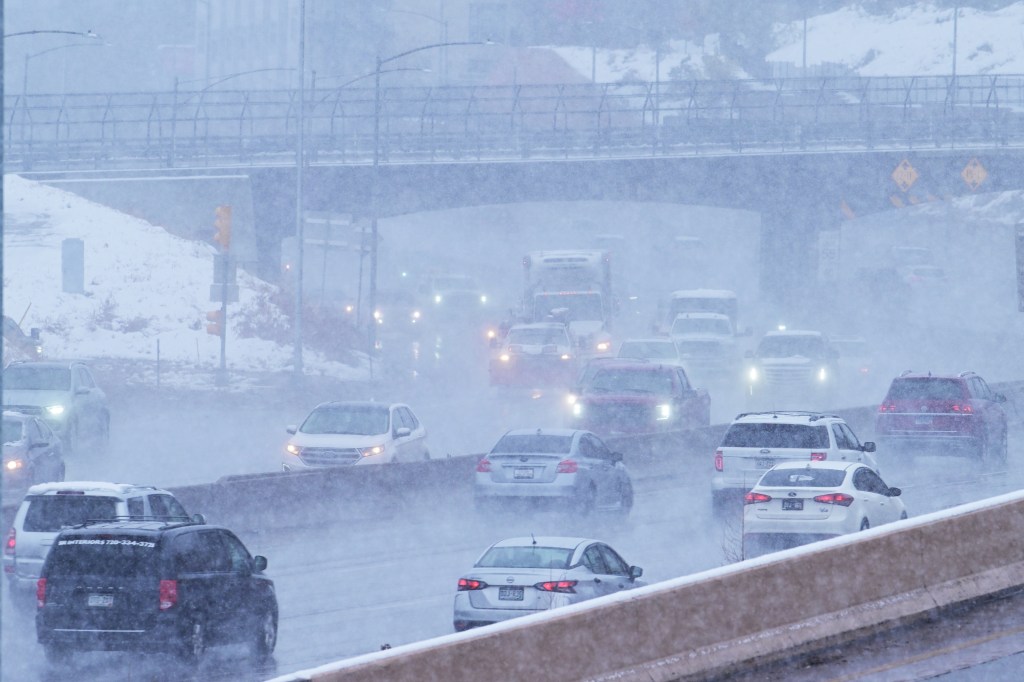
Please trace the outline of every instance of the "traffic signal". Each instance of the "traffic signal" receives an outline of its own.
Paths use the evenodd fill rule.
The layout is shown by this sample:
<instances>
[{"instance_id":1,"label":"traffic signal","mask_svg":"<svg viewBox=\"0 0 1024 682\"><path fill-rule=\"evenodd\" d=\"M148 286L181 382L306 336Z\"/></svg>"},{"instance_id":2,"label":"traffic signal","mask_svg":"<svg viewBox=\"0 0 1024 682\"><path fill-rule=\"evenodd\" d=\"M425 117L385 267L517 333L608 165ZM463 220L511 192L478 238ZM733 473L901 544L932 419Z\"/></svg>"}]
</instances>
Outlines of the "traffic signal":
<instances>
[{"instance_id":1,"label":"traffic signal","mask_svg":"<svg viewBox=\"0 0 1024 682\"><path fill-rule=\"evenodd\" d=\"M206 318L209 322L206 326L207 333L217 336L221 336L223 332L223 311L220 310L206 312Z\"/></svg>"},{"instance_id":2,"label":"traffic signal","mask_svg":"<svg viewBox=\"0 0 1024 682\"><path fill-rule=\"evenodd\" d=\"M230 248L231 232L232 209L230 205L222 205L215 208L215 225L216 231L213 238L214 241L219 243L222 251L226 251Z\"/></svg>"}]
</instances>

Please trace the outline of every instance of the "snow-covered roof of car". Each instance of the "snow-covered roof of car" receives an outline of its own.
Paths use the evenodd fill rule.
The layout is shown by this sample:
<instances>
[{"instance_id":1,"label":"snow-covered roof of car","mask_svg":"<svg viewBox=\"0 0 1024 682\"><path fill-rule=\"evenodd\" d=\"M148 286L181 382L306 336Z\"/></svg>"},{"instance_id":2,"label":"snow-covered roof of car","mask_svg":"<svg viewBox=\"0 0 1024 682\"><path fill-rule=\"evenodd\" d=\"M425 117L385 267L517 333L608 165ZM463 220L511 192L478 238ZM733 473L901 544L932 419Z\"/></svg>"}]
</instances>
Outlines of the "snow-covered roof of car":
<instances>
[{"instance_id":1,"label":"snow-covered roof of car","mask_svg":"<svg viewBox=\"0 0 1024 682\"><path fill-rule=\"evenodd\" d=\"M805 330L777 330L771 331L765 333L765 337L774 336L811 336L824 337L823 333L819 331Z\"/></svg>"},{"instance_id":2,"label":"snow-covered roof of car","mask_svg":"<svg viewBox=\"0 0 1024 682\"><path fill-rule=\"evenodd\" d=\"M703 312L687 312L683 313L676 314L675 320L684 319L709 319L724 320L728 322L731 321L730 317L721 313Z\"/></svg>"},{"instance_id":3,"label":"snow-covered roof of car","mask_svg":"<svg viewBox=\"0 0 1024 682\"><path fill-rule=\"evenodd\" d=\"M558 322L539 322L537 323L526 323L513 325L509 330L524 329L566 329L566 324Z\"/></svg>"},{"instance_id":4,"label":"snow-covered roof of car","mask_svg":"<svg viewBox=\"0 0 1024 682\"><path fill-rule=\"evenodd\" d=\"M519 429L511 429L503 435L539 435L562 436L573 436L580 431L578 429L564 428L523 428Z\"/></svg>"},{"instance_id":5,"label":"snow-covered roof of car","mask_svg":"<svg viewBox=\"0 0 1024 682\"><path fill-rule=\"evenodd\" d=\"M867 466L860 462L839 460L825 460L819 461L812 460L808 461L786 461L776 464L772 469L821 469L844 470L858 466Z\"/></svg>"},{"instance_id":6,"label":"snow-covered roof of car","mask_svg":"<svg viewBox=\"0 0 1024 682\"><path fill-rule=\"evenodd\" d=\"M160 490L153 486L144 486L135 484L94 481L62 481L36 484L30 487L26 494L31 495L55 494L60 492L77 493L99 492L116 494L120 495L140 489L153 490Z\"/></svg>"},{"instance_id":7,"label":"snow-covered roof of car","mask_svg":"<svg viewBox=\"0 0 1024 682\"><path fill-rule=\"evenodd\" d=\"M692 289L688 290L677 290L672 292L670 296L672 299L679 298L736 298L736 294L733 290L710 289Z\"/></svg>"},{"instance_id":8,"label":"snow-covered roof of car","mask_svg":"<svg viewBox=\"0 0 1024 682\"><path fill-rule=\"evenodd\" d=\"M652 343L673 344L676 342L670 337L647 337L645 338L629 338L622 341L623 345L627 343L642 343L647 344Z\"/></svg>"},{"instance_id":9,"label":"snow-covered roof of car","mask_svg":"<svg viewBox=\"0 0 1024 682\"><path fill-rule=\"evenodd\" d=\"M598 541L592 539L577 537L547 536L522 536L518 537L508 538L495 543L492 547L523 546L529 546L534 545L548 547L555 547L567 549L574 549L578 547L582 544L587 544Z\"/></svg>"},{"instance_id":10,"label":"snow-covered roof of car","mask_svg":"<svg viewBox=\"0 0 1024 682\"><path fill-rule=\"evenodd\" d=\"M841 419L841 417L832 414L811 412L793 411L770 411L766 412L739 413L736 417L733 422L776 422L799 423L813 423L825 419Z\"/></svg>"}]
</instances>

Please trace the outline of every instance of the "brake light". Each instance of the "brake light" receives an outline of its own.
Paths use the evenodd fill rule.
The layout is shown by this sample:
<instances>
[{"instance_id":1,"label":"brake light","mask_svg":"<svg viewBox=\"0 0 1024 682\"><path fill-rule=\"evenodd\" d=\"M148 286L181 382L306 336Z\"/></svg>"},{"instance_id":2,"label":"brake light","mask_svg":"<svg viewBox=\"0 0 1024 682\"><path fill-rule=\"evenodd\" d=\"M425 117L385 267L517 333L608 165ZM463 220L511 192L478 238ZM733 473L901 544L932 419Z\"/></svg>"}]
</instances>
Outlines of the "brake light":
<instances>
[{"instance_id":1,"label":"brake light","mask_svg":"<svg viewBox=\"0 0 1024 682\"><path fill-rule=\"evenodd\" d=\"M558 463L556 470L556 473L577 473L578 469L578 462L571 459L565 459Z\"/></svg>"},{"instance_id":2,"label":"brake light","mask_svg":"<svg viewBox=\"0 0 1024 682\"><path fill-rule=\"evenodd\" d=\"M484 582L479 580L463 578L458 579L458 584L457 591L468 591L481 590L489 586Z\"/></svg>"},{"instance_id":3,"label":"brake light","mask_svg":"<svg viewBox=\"0 0 1024 682\"><path fill-rule=\"evenodd\" d=\"M38 608L42 608L45 606L46 596L46 588L47 578L39 578L37 581L37 587L36 591L37 603Z\"/></svg>"},{"instance_id":4,"label":"brake light","mask_svg":"<svg viewBox=\"0 0 1024 682\"><path fill-rule=\"evenodd\" d=\"M815 502L830 504L834 504L846 507L850 506L854 500L853 496L843 493L828 493L813 497Z\"/></svg>"},{"instance_id":5,"label":"brake light","mask_svg":"<svg viewBox=\"0 0 1024 682\"><path fill-rule=\"evenodd\" d=\"M720 472L724 471L724 459L722 449L715 450L714 459L714 467L716 471Z\"/></svg>"},{"instance_id":6,"label":"brake light","mask_svg":"<svg viewBox=\"0 0 1024 682\"><path fill-rule=\"evenodd\" d=\"M15 553L16 547L16 531L12 526L9 530L4 546L4 554L12 557Z\"/></svg>"},{"instance_id":7,"label":"brake light","mask_svg":"<svg viewBox=\"0 0 1024 682\"><path fill-rule=\"evenodd\" d=\"M744 495L744 504L752 504L769 502L772 498L768 495L756 492L749 492Z\"/></svg>"},{"instance_id":8,"label":"brake light","mask_svg":"<svg viewBox=\"0 0 1024 682\"><path fill-rule=\"evenodd\" d=\"M476 472L482 473L486 473L491 472L492 468L491 462L486 458L482 458L484 459L479 460L476 468Z\"/></svg>"},{"instance_id":9,"label":"brake light","mask_svg":"<svg viewBox=\"0 0 1024 682\"><path fill-rule=\"evenodd\" d=\"M895 403L882 403L879 407L878 411L881 413L888 412L896 412L896 407Z\"/></svg>"},{"instance_id":10,"label":"brake light","mask_svg":"<svg viewBox=\"0 0 1024 682\"><path fill-rule=\"evenodd\" d=\"M575 593L574 587L577 585L578 581L574 580L560 580L556 581L549 581L538 583L534 585L535 588L542 591L562 593Z\"/></svg>"},{"instance_id":11,"label":"brake light","mask_svg":"<svg viewBox=\"0 0 1024 682\"><path fill-rule=\"evenodd\" d=\"M164 611L169 610L177 604L178 600L178 588L176 580L161 580L159 584L159 610Z\"/></svg>"},{"instance_id":12,"label":"brake light","mask_svg":"<svg viewBox=\"0 0 1024 682\"><path fill-rule=\"evenodd\" d=\"M812 452L810 456L811 461L823 461L827 459L827 452Z\"/></svg>"},{"instance_id":13,"label":"brake light","mask_svg":"<svg viewBox=\"0 0 1024 682\"><path fill-rule=\"evenodd\" d=\"M954 404L950 407L952 411L964 414L973 414L973 409L971 405L966 405Z\"/></svg>"}]
</instances>

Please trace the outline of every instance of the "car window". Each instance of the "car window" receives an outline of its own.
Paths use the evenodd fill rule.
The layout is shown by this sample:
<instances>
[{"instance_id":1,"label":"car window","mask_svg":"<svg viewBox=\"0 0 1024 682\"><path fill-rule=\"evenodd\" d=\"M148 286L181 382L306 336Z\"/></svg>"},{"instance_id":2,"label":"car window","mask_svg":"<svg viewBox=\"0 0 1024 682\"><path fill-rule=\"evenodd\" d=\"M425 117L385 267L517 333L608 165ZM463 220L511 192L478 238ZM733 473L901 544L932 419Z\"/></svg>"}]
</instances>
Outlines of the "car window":
<instances>
[{"instance_id":1,"label":"car window","mask_svg":"<svg viewBox=\"0 0 1024 682\"><path fill-rule=\"evenodd\" d=\"M113 497L86 495L54 495L50 496L36 496L29 499L23 529L29 532L58 532L64 527L79 525L88 520L113 519L117 513L118 499Z\"/></svg>"},{"instance_id":2,"label":"car window","mask_svg":"<svg viewBox=\"0 0 1024 682\"><path fill-rule=\"evenodd\" d=\"M582 564L590 571L595 574L606 575L610 573L608 566L606 565L599 546L595 544L587 548L582 557Z\"/></svg>"},{"instance_id":3,"label":"car window","mask_svg":"<svg viewBox=\"0 0 1024 682\"><path fill-rule=\"evenodd\" d=\"M231 568L231 560L226 546L220 539L218 533L212 531L184 533L176 537L173 544L176 566L179 572L191 573L228 572Z\"/></svg>"},{"instance_id":4,"label":"car window","mask_svg":"<svg viewBox=\"0 0 1024 682\"><path fill-rule=\"evenodd\" d=\"M859 440L848 425L844 423L838 424L838 425L846 437L846 440L850 449L861 451L861 444Z\"/></svg>"},{"instance_id":5,"label":"car window","mask_svg":"<svg viewBox=\"0 0 1024 682\"><path fill-rule=\"evenodd\" d=\"M629 566L616 552L606 545L600 545L598 546L605 563L609 570L609 574L616 575L629 575Z\"/></svg>"},{"instance_id":6,"label":"car window","mask_svg":"<svg viewBox=\"0 0 1024 682\"><path fill-rule=\"evenodd\" d=\"M476 562L475 567L486 568L492 567L503 568L567 568L572 555L572 549L534 545L527 546L512 546L492 547Z\"/></svg>"},{"instance_id":7,"label":"car window","mask_svg":"<svg viewBox=\"0 0 1024 682\"><path fill-rule=\"evenodd\" d=\"M67 391L71 384L71 373L68 367L34 367L26 365L9 365L3 372L3 385L6 390L17 389Z\"/></svg>"},{"instance_id":8,"label":"car window","mask_svg":"<svg viewBox=\"0 0 1024 682\"><path fill-rule=\"evenodd\" d=\"M187 518L188 516L184 508L173 496L166 494L154 494L149 496L150 507L153 515L157 517L170 518Z\"/></svg>"},{"instance_id":9,"label":"car window","mask_svg":"<svg viewBox=\"0 0 1024 682\"><path fill-rule=\"evenodd\" d=\"M83 367L78 367L76 371L77 379L77 383L79 387L92 388L96 386L89 371Z\"/></svg>"},{"instance_id":10,"label":"car window","mask_svg":"<svg viewBox=\"0 0 1024 682\"><path fill-rule=\"evenodd\" d=\"M409 408L401 408L401 410L405 423L410 429L415 430L419 427L419 422L415 416Z\"/></svg>"},{"instance_id":11,"label":"car window","mask_svg":"<svg viewBox=\"0 0 1024 682\"><path fill-rule=\"evenodd\" d=\"M145 511L144 496L138 496L127 499L128 514L131 519L136 520L141 520L145 518Z\"/></svg>"},{"instance_id":12,"label":"car window","mask_svg":"<svg viewBox=\"0 0 1024 682\"><path fill-rule=\"evenodd\" d=\"M672 377L670 373L653 369L620 369L607 368L596 371L590 380L587 389L594 392L614 392L621 391L660 394L669 394L673 392L673 386Z\"/></svg>"},{"instance_id":13,"label":"car window","mask_svg":"<svg viewBox=\"0 0 1024 682\"><path fill-rule=\"evenodd\" d=\"M75 536L59 539L55 542L46 565L47 575L53 576L139 577L152 575L156 572L157 556L157 544L151 536L109 535L103 537L95 536Z\"/></svg>"},{"instance_id":14,"label":"car window","mask_svg":"<svg viewBox=\"0 0 1024 682\"><path fill-rule=\"evenodd\" d=\"M45 422L38 420L33 420L34 426L38 429L40 438L45 441L52 442L56 439L51 428Z\"/></svg>"},{"instance_id":15,"label":"car window","mask_svg":"<svg viewBox=\"0 0 1024 682\"><path fill-rule=\"evenodd\" d=\"M723 440L723 447L793 448L807 449L812 448L829 448L830 442L827 427L823 425L815 425L776 423L748 423L735 423L730 426Z\"/></svg>"},{"instance_id":16,"label":"car window","mask_svg":"<svg viewBox=\"0 0 1024 682\"><path fill-rule=\"evenodd\" d=\"M864 487L863 489L872 492L882 495L887 495L889 488L875 472L869 469L865 468L860 470Z\"/></svg>"},{"instance_id":17,"label":"car window","mask_svg":"<svg viewBox=\"0 0 1024 682\"><path fill-rule=\"evenodd\" d=\"M677 374L681 389L681 391L685 391L690 390L691 386L684 370L680 369Z\"/></svg>"},{"instance_id":18,"label":"car window","mask_svg":"<svg viewBox=\"0 0 1024 682\"><path fill-rule=\"evenodd\" d=\"M38 441L42 439L37 420L29 419L24 421L24 429L30 441Z\"/></svg>"},{"instance_id":19,"label":"car window","mask_svg":"<svg viewBox=\"0 0 1024 682\"><path fill-rule=\"evenodd\" d=\"M4 417L2 421L2 443L13 443L22 440L23 420L13 417Z\"/></svg>"},{"instance_id":20,"label":"car window","mask_svg":"<svg viewBox=\"0 0 1024 682\"><path fill-rule=\"evenodd\" d=\"M567 454L571 453L572 436L539 434L506 434L496 443L491 452L495 454L508 453L533 453L556 454Z\"/></svg>"},{"instance_id":21,"label":"car window","mask_svg":"<svg viewBox=\"0 0 1024 682\"><path fill-rule=\"evenodd\" d=\"M896 379L891 385L887 400L961 400L966 397L963 383L958 379L946 379L930 377Z\"/></svg>"},{"instance_id":22,"label":"car window","mask_svg":"<svg viewBox=\"0 0 1024 682\"><path fill-rule=\"evenodd\" d=\"M579 445L579 452L580 456L588 458L594 458L599 456L595 449L591 439L586 435L580 436Z\"/></svg>"},{"instance_id":23,"label":"car window","mask_svg":"<svg viewBox=\"0 0 1024 682\"><path fill-rule=\"evenodd\" d=\"M251 566L251 556L242 543L236 537L229 533L225 532L217 533L227 552L230 562L232 572L246 572L250 570Z\"/></svg>"}]
</instances>

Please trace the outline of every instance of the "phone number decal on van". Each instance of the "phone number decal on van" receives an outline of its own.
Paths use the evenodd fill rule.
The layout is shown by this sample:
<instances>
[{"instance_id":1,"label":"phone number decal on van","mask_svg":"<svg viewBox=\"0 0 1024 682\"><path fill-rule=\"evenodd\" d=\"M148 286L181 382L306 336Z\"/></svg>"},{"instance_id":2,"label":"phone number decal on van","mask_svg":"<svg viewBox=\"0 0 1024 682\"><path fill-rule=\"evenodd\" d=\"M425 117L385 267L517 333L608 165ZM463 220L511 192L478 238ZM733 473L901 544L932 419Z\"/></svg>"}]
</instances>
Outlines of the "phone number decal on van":
<instances>
[{"instance_id":1,"label":"phone number decal on van","mask_svg":"<svg viewBox=\"0 0 1024 682\"><path fill-rule=\"evenodd\" d=\"M57 545L108 545L131 546L151 548L155 548L155 542L121 539L71 539L69 540L62 540L58 541Z\"/></svg>"}]
</instances>

